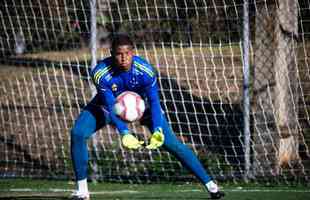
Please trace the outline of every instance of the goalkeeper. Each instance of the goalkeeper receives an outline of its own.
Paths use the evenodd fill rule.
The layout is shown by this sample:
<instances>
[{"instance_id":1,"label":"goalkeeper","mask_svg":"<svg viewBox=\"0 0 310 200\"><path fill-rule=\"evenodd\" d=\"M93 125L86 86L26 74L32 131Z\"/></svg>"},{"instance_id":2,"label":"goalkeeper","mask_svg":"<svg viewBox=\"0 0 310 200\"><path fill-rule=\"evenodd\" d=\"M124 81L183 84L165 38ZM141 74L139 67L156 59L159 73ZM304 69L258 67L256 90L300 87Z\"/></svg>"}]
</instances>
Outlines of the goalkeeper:
<instances>
[{"instance_id":1,"label":"goalkeeper","mask_svg":"<svg viewBox=\"0 0 310 200\"><path fill-rule=\"evenodd\" d=\"M118 95L125 91L132 91L137 93L143 97L149 105L150 109L146 111L140 123L146 125L152 133L149 143L145 148L152 149L162 147L171 153L186 167L195 175L206 188L210 194L211 199L220 199L224 194L220 192L217 185L207 173L194 153L185 145L178 140L168 123L161 109L158 91L158 87L156 73L152 66L146 61L139 57L134 55L132 40L126 35L119 35L113 38L111 49L111 56L99 62L96 67L92 70L91 75L94 83L97 89L97 94L83 110L78 117L71 131L71 153L77 184L77 189L73 195L73 199L89 199L89 194L87 184L87 172L88 160L87 139L99 129L108 124L113 124L122 136L122 145L129 149L137 149L142 147L143 142L138 140L130 131L126 123L116 116L113 110L113 106Z\"/></svg>"}]
</instances>

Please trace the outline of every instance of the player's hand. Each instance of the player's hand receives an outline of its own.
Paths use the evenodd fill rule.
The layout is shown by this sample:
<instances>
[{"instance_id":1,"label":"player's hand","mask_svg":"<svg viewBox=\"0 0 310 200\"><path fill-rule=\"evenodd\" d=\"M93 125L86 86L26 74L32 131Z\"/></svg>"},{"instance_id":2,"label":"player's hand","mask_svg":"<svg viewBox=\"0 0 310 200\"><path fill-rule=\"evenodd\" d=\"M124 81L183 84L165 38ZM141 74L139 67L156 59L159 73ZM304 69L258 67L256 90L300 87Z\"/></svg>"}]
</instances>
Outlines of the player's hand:
<instances>
[{"instance_id":1,"label":"player's hand","mask_svg":"<svg viewBox=\"0 0 310 200\"><path fill-rule=\"evenodd\" d=\"M124 146L129 149L137 149L141 147L144 142L145 141L139 141L136 137L131 134L124 134L126 135L122 136L122 142L123 146Z\"/></svg>"},{"instance_id":2,"label":"player's hand","mask_svg":"<svg viewBox=\"0 0 310 200\"><path fill-rule=\"evenodd\" d=\"M152 135L150 140L150 144L145 147L148 149L154 149L158 148L163 145L164 141L164 135L162 131L162 129L155 131Z\"/></svg>"}]
</instances>

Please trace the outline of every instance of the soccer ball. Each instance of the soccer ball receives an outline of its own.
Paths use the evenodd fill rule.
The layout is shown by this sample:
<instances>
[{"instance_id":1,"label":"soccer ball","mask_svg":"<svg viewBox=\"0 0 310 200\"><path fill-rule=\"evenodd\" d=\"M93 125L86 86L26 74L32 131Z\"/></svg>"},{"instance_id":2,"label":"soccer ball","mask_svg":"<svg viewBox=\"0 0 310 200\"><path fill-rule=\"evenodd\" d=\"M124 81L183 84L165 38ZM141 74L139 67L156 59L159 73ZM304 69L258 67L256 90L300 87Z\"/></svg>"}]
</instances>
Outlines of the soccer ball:
<instances>
[{"instance_id":1,"label":"soccer ball","mask_svg":"<svg viewBox=\"0 0 310 200\"><path fill-rule=\"evenodd\" d=\"M114 106L114 112L122 119L128 122L133 122L138 120L142 117L145 110L145 103L144 101L139 94L136 93L131 91L126 91L117 96L115 105Z\"/></svg>"}]
</instances>

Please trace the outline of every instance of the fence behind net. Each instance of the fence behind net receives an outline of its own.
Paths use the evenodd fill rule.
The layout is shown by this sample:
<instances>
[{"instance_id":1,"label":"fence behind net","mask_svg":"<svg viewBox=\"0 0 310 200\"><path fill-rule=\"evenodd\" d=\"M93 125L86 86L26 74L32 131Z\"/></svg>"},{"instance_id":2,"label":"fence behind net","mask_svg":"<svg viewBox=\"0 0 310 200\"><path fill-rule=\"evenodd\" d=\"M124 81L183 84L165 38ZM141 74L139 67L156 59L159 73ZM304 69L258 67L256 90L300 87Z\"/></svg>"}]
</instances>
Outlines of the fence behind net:
<instances>
[{"instance_id":1,"label":"fence behind net","mask_svg":"<svg viewBox=\"0 0 310 200\"><path fill-rule=\"evenodd\" d=\"M159 0L153 1L101 0L96 1L88 0L46 0L42 1L6 0L0 6L0 94L0 177L72 178L73 174L70 152L70 131L77 116L94 94L89 72L95 60L108 56L111 36L116 33L128 33L135 41L135 53L149 60L158 71L162 106L170 123L178 138L192 148L204 165L212 175L225 180L241 180L248 178L256 180L297 181L308 181L310 173L309 149L310 139L310 70L309 66L310 32L310 1L296 0L271 1L261 0L242 1L202 0L189 1ZM192 176L172 156L162 149L154 151L145 150L129 151L121 147L119 135L111 125L97 132L89 142L90 166L92 178L110 181L131 181L135 182L177 180L192 180ZM145 128L136 123L129 126L146 141L150 135ZM92 33L95 24L97 31Z\"/></svg>"}]
</instances>

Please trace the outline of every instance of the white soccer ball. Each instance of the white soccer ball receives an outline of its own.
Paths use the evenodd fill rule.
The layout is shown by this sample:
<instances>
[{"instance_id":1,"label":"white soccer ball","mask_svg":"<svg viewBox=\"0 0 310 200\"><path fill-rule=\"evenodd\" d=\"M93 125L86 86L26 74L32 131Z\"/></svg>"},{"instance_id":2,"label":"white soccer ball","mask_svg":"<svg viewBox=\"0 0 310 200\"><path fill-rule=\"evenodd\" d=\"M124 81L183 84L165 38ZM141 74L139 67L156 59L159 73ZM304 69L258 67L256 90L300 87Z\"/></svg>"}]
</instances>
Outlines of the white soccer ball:
<instances>
[{"instance_id":1,"label":"white soccer ball","mask_svg":"<svg viewBox=\"0 0 310 200\"><path fill-rule=\"evenodd\" d=\"M114 106L114 112L122 119L128 122L133 122L138 120L142 117L145 110L145 103L144 101L139 94L136 93L131 91L126 91L117 96L115 105Z\"/></svg>"}]
</instances>

